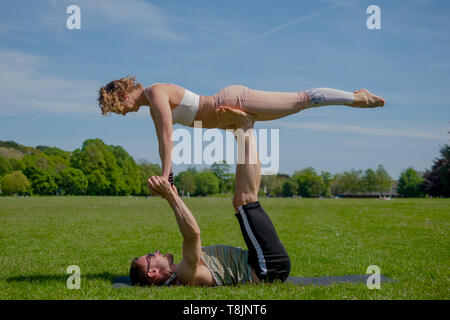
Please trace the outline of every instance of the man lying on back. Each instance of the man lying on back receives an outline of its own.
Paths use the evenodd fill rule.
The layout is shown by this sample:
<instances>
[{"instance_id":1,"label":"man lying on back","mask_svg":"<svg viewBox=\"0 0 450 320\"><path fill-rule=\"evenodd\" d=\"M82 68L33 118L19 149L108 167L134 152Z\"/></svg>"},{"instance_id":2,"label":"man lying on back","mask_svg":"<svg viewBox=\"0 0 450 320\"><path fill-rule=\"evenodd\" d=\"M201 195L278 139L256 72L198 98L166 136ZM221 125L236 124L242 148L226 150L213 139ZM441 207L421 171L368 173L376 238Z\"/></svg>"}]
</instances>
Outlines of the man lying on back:
<instances>
[{"instance_id":1,"label":"man lying on back","mask_svg":"<svg viewBox=\"0 0 450 320\"><path fill-rule=\"evenodd\" d=\"M159 250L132 260L130 271L131 283L135 285L166 285L217 286L250 283L271 282L275 280L286 281L290 271L290 259L283 245L280 240L270 219L261 206L257 198L260 182L260 164L253 131L253 122L249 121L242 129L245 130L245 163L236 165L236 188L233 200L233 206L248 250L225 245L215 245L202 247L200 230L195 218L178 194L176 187L161 177L153 176L148 181L148 186L152 194L160 196L167 200L173 211L183 239L182 249L183 257L179 264L174 263L172 254L162 254ZM238 152L244 146L238 143ZM252 155L257 161L249 161Z\"/></svg>"}]
</instances>

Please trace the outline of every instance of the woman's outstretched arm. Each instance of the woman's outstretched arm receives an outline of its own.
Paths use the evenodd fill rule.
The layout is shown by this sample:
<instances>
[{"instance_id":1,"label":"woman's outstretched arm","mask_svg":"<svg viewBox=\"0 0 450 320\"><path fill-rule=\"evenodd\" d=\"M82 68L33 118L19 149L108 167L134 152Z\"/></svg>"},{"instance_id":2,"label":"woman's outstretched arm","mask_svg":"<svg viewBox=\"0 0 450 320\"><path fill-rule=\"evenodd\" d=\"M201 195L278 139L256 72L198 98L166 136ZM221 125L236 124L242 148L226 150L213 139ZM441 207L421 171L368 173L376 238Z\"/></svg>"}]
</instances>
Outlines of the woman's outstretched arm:
<instances>
[{"instance_id":1,"label":"woman's outstretched arm","mask_svg":"<svg viewBox=\"0 0 450 320\"><path fill-rule=\"evenodd\" d=\"M159 151L162 167L162 176L167 180L172 169L171 155L173 147L173 143L171 139L173 130L172 116L171 109L167 95L161 91L159 92L150 94L151 104L150 112L154 122L158 140Z\"/></svg>"}]
</instances>

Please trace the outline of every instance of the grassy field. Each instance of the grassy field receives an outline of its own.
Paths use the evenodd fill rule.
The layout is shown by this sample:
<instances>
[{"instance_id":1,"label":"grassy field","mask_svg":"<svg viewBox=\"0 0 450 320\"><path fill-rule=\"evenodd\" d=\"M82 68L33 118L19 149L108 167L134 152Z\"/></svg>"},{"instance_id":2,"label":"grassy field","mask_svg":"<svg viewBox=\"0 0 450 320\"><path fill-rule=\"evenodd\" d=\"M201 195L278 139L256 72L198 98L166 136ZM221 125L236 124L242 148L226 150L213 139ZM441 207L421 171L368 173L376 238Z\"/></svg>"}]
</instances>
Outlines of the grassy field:
<instances>
[{"instance_id":1,"label":"grassy field","mask_svg":"<svg viewBox=\"0 0 450 320\"><path fill-rule=\"evenodd\" d=\"M130 261L134 257L159 249L164 253L173 253L177 262L181 257L181 238L173 215L165 201L157 198L111 197L56 197L4 198L0 199L0 299L450 299L450 245L449 241L450 199L395 199L390 201L350 199L261 199L291 257L293 276L319 276L365 274L369 265L378 265L384 275L396 279L395 283L382 284L380 290L370 290L363 284L339 284L327 287L299 286L278 283L269 285L208 288L132 288L112 289L112 280L118 276L127 275ZM223 244L245 247L231 204L231 200L226 198L190 198L185 201L198 220L202 233L202 245ZM81 270L81 290L69 290L66 286L67 277L66 268L70 265L78 265Z\"/></svg>"}]
</instances>

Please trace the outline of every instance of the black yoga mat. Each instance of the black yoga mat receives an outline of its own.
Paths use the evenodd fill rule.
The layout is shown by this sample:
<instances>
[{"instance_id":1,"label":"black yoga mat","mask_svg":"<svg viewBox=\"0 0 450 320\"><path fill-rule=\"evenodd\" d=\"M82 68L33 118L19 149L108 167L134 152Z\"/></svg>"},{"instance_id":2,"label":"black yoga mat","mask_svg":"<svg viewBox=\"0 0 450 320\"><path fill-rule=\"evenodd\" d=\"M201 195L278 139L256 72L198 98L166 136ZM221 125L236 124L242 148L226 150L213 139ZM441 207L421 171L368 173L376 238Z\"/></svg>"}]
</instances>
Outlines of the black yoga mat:
<instances>
[{"instance_id":1,"label":"black yoga mat","mask_svg":"<svg viewBox=\"0 0 450 320\"><path fill-rule=\"evenodd\" d=\"M362 283L366 284L368 279L372 275L345 275L343 276L335 276L313 277L289 277L286 282L291 283L298 285L310 285L325 286L332 285L338 283ZM390 282L394 282L395 280L386 277L380 274L380 283Z\"/></svg>"},{"instance_id":2,"label":"black yoga mat","mask_svg":"<svg viewBox=\"0 0 450 320\"><path fill-rule=\"evenodd\" d=\"M366 284L368 279L371 275L346 275L342 276L335 276L313 277L289 277L285 283L291 283L297 285L307 285L326 286L335 284L340 283L361 283ZM130 286L130 279L127 275L114 279L113 288L119 288L126 287ZM393 282L396 280L391 279L380 274L380 283Z\"/></svg>"}]
</instances>

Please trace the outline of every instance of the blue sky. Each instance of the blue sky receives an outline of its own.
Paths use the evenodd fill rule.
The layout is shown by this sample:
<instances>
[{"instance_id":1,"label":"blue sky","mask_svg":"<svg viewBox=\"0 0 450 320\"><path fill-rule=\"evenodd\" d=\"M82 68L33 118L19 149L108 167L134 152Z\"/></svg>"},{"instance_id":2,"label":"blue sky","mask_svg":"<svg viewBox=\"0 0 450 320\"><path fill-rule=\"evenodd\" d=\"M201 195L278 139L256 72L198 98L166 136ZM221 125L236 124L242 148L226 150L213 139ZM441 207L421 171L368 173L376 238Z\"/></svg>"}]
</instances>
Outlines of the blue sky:
<instances>
[{"instance_id":1,"label":"blue sky","mask_svg":"<svg viewBox=\"0 0 450 320\"><path fill-rule=\"evenodd\" d=\"M130 116L101 117L96 101L98 88L111 80L133 73L145 86L155 82L166 82L180 85L200 95L212 95L227 85L242 84L255 89L273 91L297 91L317 87L332 87L350 91L366 88L386 99L386 108L366 110L335 106L307 110L278 121L259 123L256 128L276 128L280 130L280 172L291 173L295 170L311 166L334 173L351 169L375 168L381 163L395 179L409 165L421 171L431 166L433 158L439 155L439 146L449 142L450 121L450 2L446 1L230 1L148 1L142 0L22 1L0 1L0 140L13 140L25 145L47 145L69 150L79 148L85 139L100 138L108 144L121 145L136 159L144 158L152 162L160 163L155 132L147 109ZM67 30L66 25L66 9L71 3L81 7L81 30ZM381 9L381 30L369 30L366 26L366 7L376 3ZM185 166L175 166L175 173Z\"/></svg>"}]
</instances>

